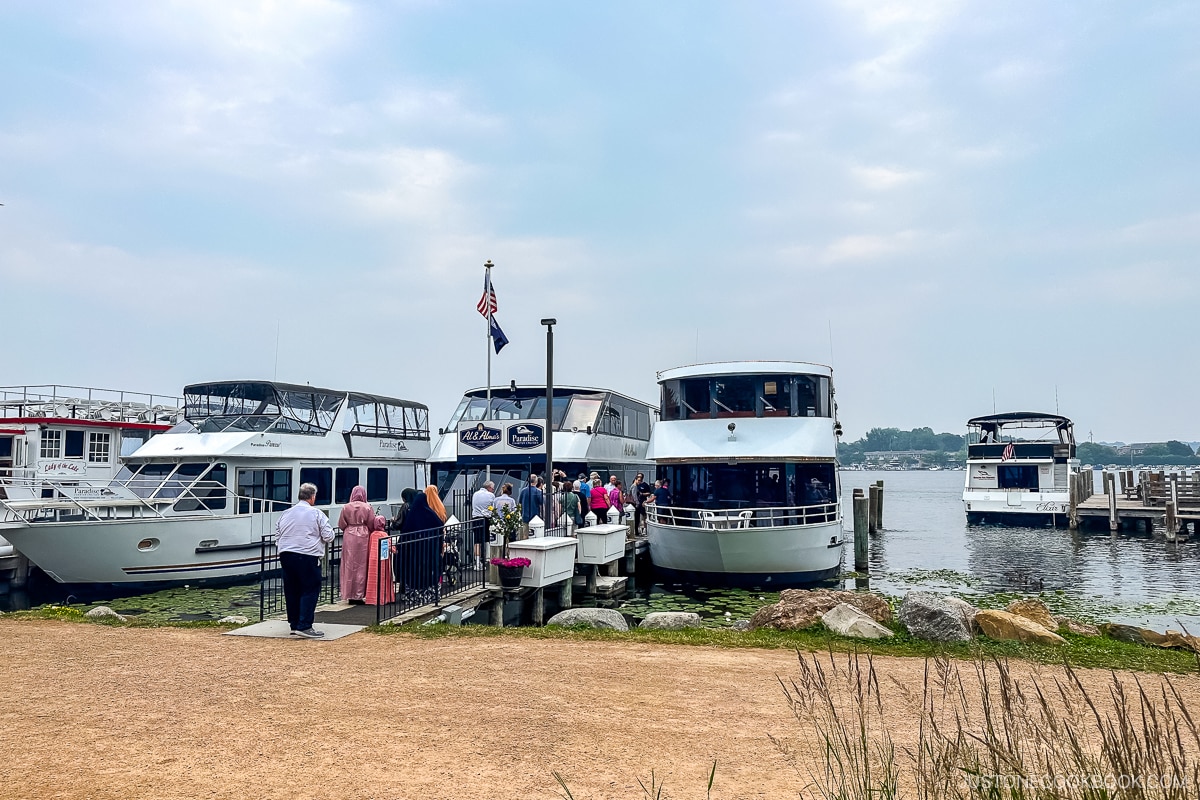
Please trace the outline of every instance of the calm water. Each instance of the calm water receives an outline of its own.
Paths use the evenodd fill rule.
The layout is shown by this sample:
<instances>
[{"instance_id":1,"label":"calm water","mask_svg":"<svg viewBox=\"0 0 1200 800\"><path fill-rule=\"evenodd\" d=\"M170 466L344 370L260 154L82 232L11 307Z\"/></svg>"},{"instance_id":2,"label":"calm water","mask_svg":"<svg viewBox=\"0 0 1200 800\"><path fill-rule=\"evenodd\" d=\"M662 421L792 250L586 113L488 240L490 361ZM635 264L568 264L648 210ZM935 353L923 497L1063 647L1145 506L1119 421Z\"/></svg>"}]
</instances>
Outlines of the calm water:
<instances>
[{"instance_id":1,"label":"calm water","mask_svg":"<svg viewBox=\"0 0 1200 800\"><path fill-rule=\"evenodd\" d=\"M842 471L845 524L850 529L852 490L884 480L884 530L871 537L869 589L898 597L913 589L954 593L983 606L1002 607L1016 594L1041 597L1057 612L1097 621L1118 621L1162 630L1183 626L1200 633L1200 592L1197 588L1196 566L1200 561L1200 541L1182 541L1173 544L1145 533L1073 532L1061 529L993 526L967 526L961 496L965 473L960 471ZM658 586L627 603L623 610L638 615L650 610L690 608L700 604L704 614L717 622L739 619L776 595L759 592L698 592ZM853 567L852 528L842 563L847 571ZM853 588L862 581L847 579L844 588Z\"/></svg>"},{"instance_id":2,"label":"calm water","mask_svg":"<svg viewBox=\"0 0 1200 800\"><path fill-rule=\"evenodd\" d=\"M842 472L846 526L850 526L852 490L885 481L884 530L871 538L869 589L896 597L916 588L957 594L982 606L1001 607L1016 594L1042 597L1055 611L1094 621L1118 621L1162 630L1183 626L1200 633L1200 601L1195 568L1200 559L1200 541L1165 542L1161 537L1141 533L991 526L967 526L960 496L965 473L956 471ZM62 588L50 584L28 595L0 596L0 609L55 602L106 603L119 610L145 613L160 619L214 619L233 612L257 618L257 584L219 588L176 588L146 595L116 597L111 590L94 590L68 597ZM715 626L746 618L778 594L748 590L701 590L652 584L631 594L620 605L622 612L637 619L652 610L695 610ZM852 531L847 531L846 568L852 567ZM862 582L850 578L841 582L849 589Z\"/></svg>"}]
</instances>

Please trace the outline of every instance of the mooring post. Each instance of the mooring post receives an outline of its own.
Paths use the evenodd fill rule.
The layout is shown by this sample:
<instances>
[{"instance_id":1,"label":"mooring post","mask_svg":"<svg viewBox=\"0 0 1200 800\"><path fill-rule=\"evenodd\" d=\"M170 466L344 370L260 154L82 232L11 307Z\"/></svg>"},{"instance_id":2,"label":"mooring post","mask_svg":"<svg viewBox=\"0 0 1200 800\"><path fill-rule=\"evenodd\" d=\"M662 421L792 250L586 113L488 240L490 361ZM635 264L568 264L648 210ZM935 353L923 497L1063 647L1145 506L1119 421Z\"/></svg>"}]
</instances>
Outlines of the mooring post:
<instances>
[{"instance_id":1,"label":"mooring post","mask_svg":"<svg viewBox=\"0 0 1200 800\"><path fill-rule=\"evenodd\" d=\"M590 564L587 569L586 592L591 595L596 595L598 588L598 583L597 579L598 573L598 566L594 564Z\"/></svg>"},{"instance_id":2,"label":"mooring post","mask_svg":"<svg viewBox=\"0 0 1200 800\"><path fill-rule=\"evenodd\" d=\"M1069 505L1068 526L1070 530L1078 530L1078 512L1079 496L1081 492L1081 475L1076 473L1070 473L1068 477Z\"/></svg>"},{"instance_id":3,"label":"mooring post","mask_svg":"<svg viewBox=\"0 0 1200 800\"><path fill-rule=\"evenodd\" d=\"M604 574L609 577L619 577L619 565L620 559L614 559L614 560L603 565Z\"/></svg>"},{"instance_id":4,"label":"mooring post","mask_svg":"<svg viewBox=\"0 0 1200 800\"><path fill-rule=\"evenodd\" d=\"M876 519L876 529L881 531L884 527L884 481L881 479L876 482L878 489L878 495Z\"/></svg>"},{"instance_id":5,"label":"mooring post","mask_svg":"<svg viewBox=\"0 0 1200 800\"><path fill-rule=\"evenodd\" d=\"M1167 541L1175 541L1178 531L1178 523L1176 511L1176 505L1174 501L1167 501L1165 508L1164 527L1165 525L1165 534Z\"/></svg>"},{"instance_id":6,"label":"mooring post","mask_svg":"<svg viewBox=\"0 0 1200 800\"><path fill-rule=\"evenodd\" d=\"M1110 531L1114 531L1118 530L1119 524L1115 483L1115 476L1106 472L1105 477L1105 492L1107 496L1109 512L1109 527Z\"/></svg>"},{"instance_id":7,"label":"mooring post","mask_svg":"<svg viewBox=\"0 0 1200 800\"><path fill-rule=\"evenodd\" d=\"M559 600L559 607L564 610L572 608L573 600L573 578L569 578L560 584L558 602Z\"/></svg>"},{"instance_id":8,"label":"mooring post","mask_svg":"<svg viewBox=\"0 0 1200 800\"><path fill-rule=\"evenodd\" d=\"M489 625L496 627L504 627L504 606L505 600L502 593L492 604L489 610Z\"/></svg>"},{"instance_id":9,"label":"mooring post","mask_svg":"<svg viewBox=\"0 0 1200 800\"><path fill-rule=\"evenodd\" d=\"M874 484L868 486L867 496L868 502L868 509L867 524L869 533L875 533L878 529L879 493L879 487Z\"/></svg>"},{"instance_id":10,"label":"mooring post","mask_svg":"<svg viewBox=\"0 0 1200 800\"><path fill-rule=\"evenodd\" d=\"M532 618L535 625L540 627L544 625L545 608L544 597L544 591L543 587L539 587L535 590L532 614Z\"/></svg>"},{"instance_id":11,"label":"mooring post","mask_svg":"<svg viewBox=\"0 0 1200 800\"><path fill-rule=\"evenodd\" d=\"M869 572L868 552L869 532L869 518L870 511L869 498L865 497L862 489L854 489L853 496L854 556L856 572Z\"/></svg>"}]
</instances>

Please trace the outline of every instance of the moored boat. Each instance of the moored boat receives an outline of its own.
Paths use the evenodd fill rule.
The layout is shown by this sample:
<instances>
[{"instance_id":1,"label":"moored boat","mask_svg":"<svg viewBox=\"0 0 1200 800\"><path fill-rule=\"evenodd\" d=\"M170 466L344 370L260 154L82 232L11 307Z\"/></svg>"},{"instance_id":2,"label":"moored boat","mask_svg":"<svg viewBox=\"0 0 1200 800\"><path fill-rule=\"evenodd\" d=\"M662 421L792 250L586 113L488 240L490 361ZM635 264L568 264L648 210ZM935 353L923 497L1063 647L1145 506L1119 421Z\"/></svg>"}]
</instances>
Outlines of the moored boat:
<instances>
[{"instance_id":1,"label":"moored boat","mask_svg":"<svg viewBox=\"0 0 1200 800\"><path fill-rule=\"evenodd\" d=\"M1070 475L1080 472L1071 420L1061 415L1035 412L1010 412L977 417L968 421L968 458L963 500L969 523L996 522L1015 524L1052 524L1064 519L1070 508Z\"/></svg>"},{"instance_id":2,"label":"moored boat","mask_svg":"<svg viewBox=\"0 0 1200 800\"><path fill-rule=\"evenodd\" d=\"M647 504L650 556L659 577L691 584L776 587L808 584L835 577L840 569L843 536L836 445L840 429L837 422L830 367L800 362L754 361L706 364L677 368L658 373L661 390L660 419L651 438L649 456L655 461L658 478L667 481L670 502Z\"/></svg>"},{"instance_id":3,"label":"moored boat","mask_svg":"<svg viewBox=\"0 0 1200 800\"><path fill-rule=\"evenodd\" d=\"M316 505L334 518L355 485L363 485L375 509L388 515L404 488L424 486L429 449L428 410L424 405L389 397L268 381L227 381L189 385L184 392L183 420L175 427L150 439L128 457L117 475L105 486L81 487L47 477L48 497L0 500L0 532L54 580L65 583L155 583L234 578L259 571L263 536L271 535L278 514L290 507L301 482L317 485Z\"/></svg>"}]
</instances>

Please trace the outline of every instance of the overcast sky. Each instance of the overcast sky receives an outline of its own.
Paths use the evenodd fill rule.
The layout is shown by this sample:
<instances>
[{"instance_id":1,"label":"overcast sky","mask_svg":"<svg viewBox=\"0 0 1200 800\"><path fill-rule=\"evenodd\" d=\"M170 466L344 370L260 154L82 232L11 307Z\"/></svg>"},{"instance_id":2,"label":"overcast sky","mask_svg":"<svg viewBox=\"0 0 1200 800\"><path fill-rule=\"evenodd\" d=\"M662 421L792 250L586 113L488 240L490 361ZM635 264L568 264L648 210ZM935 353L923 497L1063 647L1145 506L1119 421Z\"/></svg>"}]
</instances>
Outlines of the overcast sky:
<instances>
[{"instance_id":1,"label":"overcast sky","mask_svg":"<svg viewBox=\"0 0 1200 800\"><path fill-rule=\"evenodd\" d=\"M395 395L429 404L434 427L444 424L463 390L485 383L486 321L476 312L486 259L493 260L500 323L512 343L492 361L494 385L545 380L545 335L538 319L557 316L555 381L608 387L656 403L656 371L700 361L760 358L831 362L848 441L877 425L961 432L970 416L1004 410L1060 410L1098 440L1200 439L1197 417L1200 286L1200 3L605 2L601 3L265 2L5 2L0 8L0 291L6 324L0 384L60 382L168 393L203 379L267 378Z\"/></svg>"}]
</instances>

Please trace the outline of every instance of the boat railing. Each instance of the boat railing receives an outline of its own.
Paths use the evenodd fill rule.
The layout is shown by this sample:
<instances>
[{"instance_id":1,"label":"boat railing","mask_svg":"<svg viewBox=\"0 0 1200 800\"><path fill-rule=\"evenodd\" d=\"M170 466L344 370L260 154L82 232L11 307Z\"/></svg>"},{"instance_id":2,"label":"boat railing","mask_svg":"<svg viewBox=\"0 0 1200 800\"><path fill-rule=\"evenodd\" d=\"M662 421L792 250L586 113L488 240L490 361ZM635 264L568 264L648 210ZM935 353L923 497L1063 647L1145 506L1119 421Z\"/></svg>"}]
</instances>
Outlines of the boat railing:
<instances>
[{"instance_id":1,"label":"boat railing","mask_svg":"<svg viewBox=\"0 0 1200 800\"><path fill-rule=\"evenodd\" d=\"M791 527L830 523L840 521L840 506L836 503L828 503L789 507L768 506L743 509L706 509L659 505L649 502L645 507L650 522L669 526L716 530L734 530L754 528Z\"/></svg>"},{"instance_id":2,"label":"boat railing","mask_svg":"<svg viewBox=\"0 0 1200 800\"><path fill-rule=\"evenodd\" d=\"M109 389L55 384L51 385L0 386L0 416L14 416L20 418L56 418L168 424L176 420L183 406L183 398L167 395L160 395Z\"/></svg>"}]
</instances>

